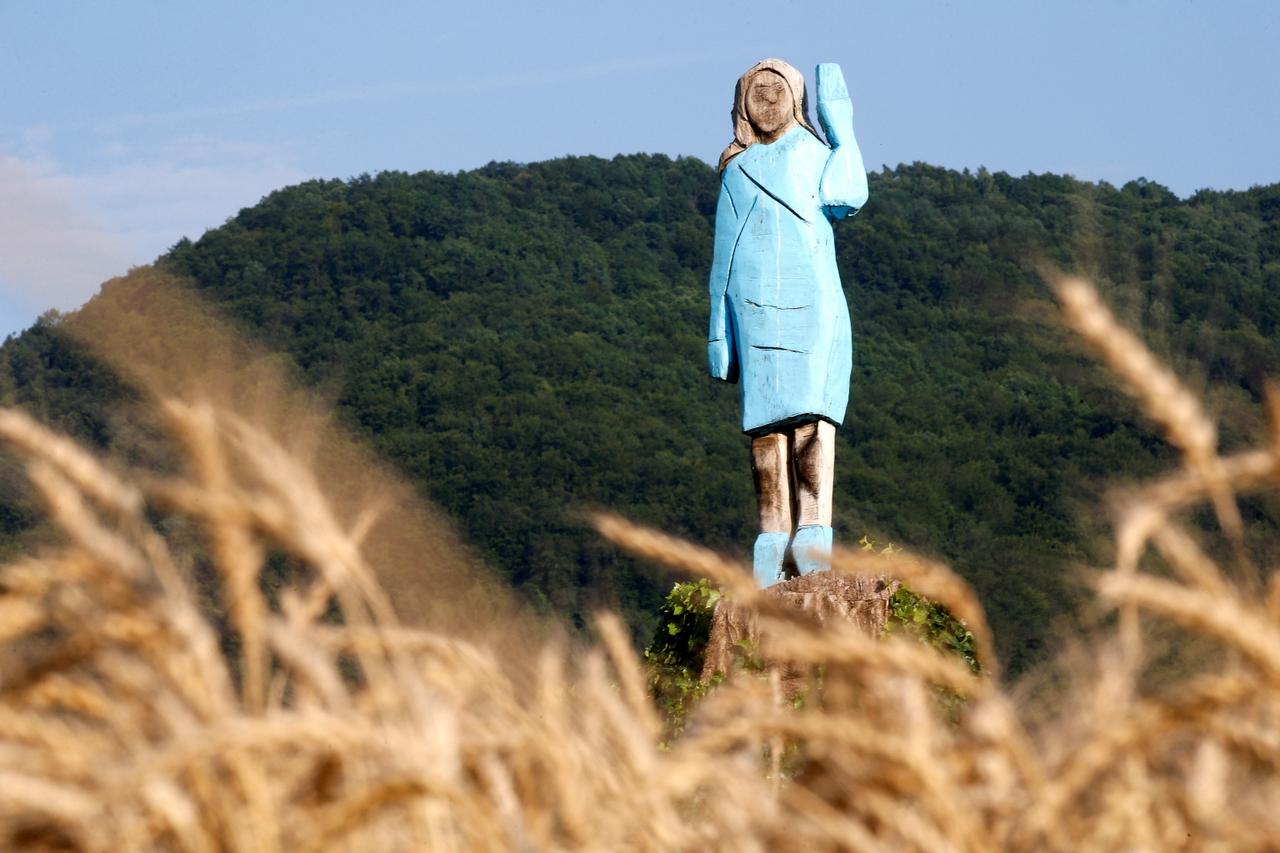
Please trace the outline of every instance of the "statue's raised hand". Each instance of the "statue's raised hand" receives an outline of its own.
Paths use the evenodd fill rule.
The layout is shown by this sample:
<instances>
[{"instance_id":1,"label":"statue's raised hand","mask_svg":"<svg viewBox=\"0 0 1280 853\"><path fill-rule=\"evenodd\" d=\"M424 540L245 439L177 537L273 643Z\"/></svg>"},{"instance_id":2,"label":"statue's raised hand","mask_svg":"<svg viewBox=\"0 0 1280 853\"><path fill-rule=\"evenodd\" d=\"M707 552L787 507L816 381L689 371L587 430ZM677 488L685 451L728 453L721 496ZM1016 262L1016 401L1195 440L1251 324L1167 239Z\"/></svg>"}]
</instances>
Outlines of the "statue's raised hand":
<instances>
[{"instance_id":1,"label":"statue's raised hand","mask_svg":"<svg viewBox=\"0 0 1280 853\"><path fill-rule=\"evenodd\" d=\"M853 140L853 108L843 74L839 65L835 63L824 63L817 66L817 109L819 121L830 145L834 148Z\"/></svg>"},{"instance_id":2,"label":"statue's raised hand","mask_svg":"<svg viewBox=\"0 0 1280 853\"><path fill-rule=\"evenodd\" d=\"M837 63L819 64L816 73L818 94L817 109L819 121L833 150L824 169L820 184L820 197L829 214L836 219L842 219L858 210L866 202L868 191L865 170L853 131L853 108L843 74Z\"/></svg>"}]
</instances>

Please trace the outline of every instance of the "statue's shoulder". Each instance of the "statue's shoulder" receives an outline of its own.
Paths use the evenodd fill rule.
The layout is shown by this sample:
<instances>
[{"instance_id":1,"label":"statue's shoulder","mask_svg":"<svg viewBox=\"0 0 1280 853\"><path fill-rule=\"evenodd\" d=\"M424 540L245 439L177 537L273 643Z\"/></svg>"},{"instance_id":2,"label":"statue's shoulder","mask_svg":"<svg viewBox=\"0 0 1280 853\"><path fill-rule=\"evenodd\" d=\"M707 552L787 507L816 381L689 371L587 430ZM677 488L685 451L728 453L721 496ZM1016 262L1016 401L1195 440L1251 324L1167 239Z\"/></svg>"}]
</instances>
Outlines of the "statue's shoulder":
<instances>
[{"instance_id":1,"label":"statue's shoulder","mask_svg":"<svg viewBox=\"0 0 1280 853\"><path fill-rule=\"evenodd\" d=\"M750 194L750 184L742 169L741 159L745 156L741 154L729 163L721 174L721 183L731 197L736 207Z\"/></svg>"},{"instance_id":2,"label":"statue's shoulder","mask_svg":"<svg viewBox=\"0 0 1280 853\"><path fill-rule=\"evenodd\" d=\"M825 157L830 156L831 148L806 128L801 127L794 135L794 144L798 150L810 155Z\"/></svg>"},{"instance_id":3,"label":"statue's shoulder","mask_svg":"<svg viewBox=\"0 0 1280 853\"><path fill-rule=\"evenodd\" d=\"M811 132L803 127L793 134L793 158L798 159L809 165L822 169L831 154L831 149Z\"/></svg>"}]
</instances>

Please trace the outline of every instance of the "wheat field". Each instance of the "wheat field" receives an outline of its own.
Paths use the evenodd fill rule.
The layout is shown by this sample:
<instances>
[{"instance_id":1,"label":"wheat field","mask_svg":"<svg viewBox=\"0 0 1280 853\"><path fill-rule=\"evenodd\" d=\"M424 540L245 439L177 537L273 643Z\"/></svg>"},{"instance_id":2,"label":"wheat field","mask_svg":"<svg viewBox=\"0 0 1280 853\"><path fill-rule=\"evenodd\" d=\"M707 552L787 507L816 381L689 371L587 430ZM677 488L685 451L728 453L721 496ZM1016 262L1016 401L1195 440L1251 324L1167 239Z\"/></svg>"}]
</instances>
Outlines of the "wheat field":
<instances>
[{"instance_id":1,"label":"wheat field","mask_svg":"<svg viewBox=\"0 0 1280 853\"><path fill-rule=\"evenodd\" d=\"M1065 279L1056 286L1067 319L1181 452L1182 465L1159 480L1130 487L1115 499L1115 565L1083 569L1106 619L1070 649L1037 691L1002 680L983 610L970 588L943 565L913 555L836 551L832 570L898 577L965 620L978 641L984 675L910 640L814 625L757 597L747 570L730 559L608 515L596 518L601 534L636 554L718 583L728 596L757 606L767 656L814 667L822 676L801 708L783 700L776 675L742 673L716 688L695 710L683 735L665 744L640 662L618 617L598 614L593 645L576 642L507 601L438 523L377 500L387 489L338 494L329 443L301 450L239 404L177 374L145 385L174 460L162 469L101 459L16 410L0 411L0 435L44 508L51 535L0 571L0 841L4 849L247 851L366 850L1239 850L1280 848L1280 578L1247 564L1237 495L1272 490L1280 480L1280 394L1268 398L1271 431L1254 450L1221 456L1214 424L1197 399L1113 318L1089 284ZM1171 678L1152 678L1154 626L1200 645L1202 663ZM422 572L440 584L440 602L403 601L396 584ZM263 585L261 573L282 560L292 567L278 586ZM1188 520L1204 507L1218 520L1213 538ZM965 699L958 708L937 701L939 687ZM87 334L99 343L111 336L87 319ZM202 599L197 575L218 601Z\"/></svg>"}]
</instances>

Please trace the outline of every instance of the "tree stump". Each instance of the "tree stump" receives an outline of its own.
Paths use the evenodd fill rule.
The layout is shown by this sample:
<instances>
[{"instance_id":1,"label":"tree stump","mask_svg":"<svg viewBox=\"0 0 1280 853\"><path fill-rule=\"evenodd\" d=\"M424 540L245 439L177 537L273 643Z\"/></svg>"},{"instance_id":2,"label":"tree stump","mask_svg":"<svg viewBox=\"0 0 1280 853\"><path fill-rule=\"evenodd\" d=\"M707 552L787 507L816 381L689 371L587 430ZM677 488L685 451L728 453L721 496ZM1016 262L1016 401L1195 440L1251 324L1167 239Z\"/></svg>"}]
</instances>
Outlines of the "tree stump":
<instances>
[{"instance_id":1,"label":"tree stump","mask_svg":"<svg viewBox=\"0 0 1280 853\"><path fill-rule=\"evenodd\" d=\"M785 580L766 589L763 594L778 596L785 605L808 613L821 624L833 619L848 620L871 636L879 636L889 618L889 600L898 584L879 578L863 577L820 571ZM736 650L744 640L752 648L759 648L759 636L754 611L721 598L714 610L700 679L705 683L718 673L729 675L733 668ZM800 676L782 664L784 682L795 682Z\"/></svg>"}]
</instances>

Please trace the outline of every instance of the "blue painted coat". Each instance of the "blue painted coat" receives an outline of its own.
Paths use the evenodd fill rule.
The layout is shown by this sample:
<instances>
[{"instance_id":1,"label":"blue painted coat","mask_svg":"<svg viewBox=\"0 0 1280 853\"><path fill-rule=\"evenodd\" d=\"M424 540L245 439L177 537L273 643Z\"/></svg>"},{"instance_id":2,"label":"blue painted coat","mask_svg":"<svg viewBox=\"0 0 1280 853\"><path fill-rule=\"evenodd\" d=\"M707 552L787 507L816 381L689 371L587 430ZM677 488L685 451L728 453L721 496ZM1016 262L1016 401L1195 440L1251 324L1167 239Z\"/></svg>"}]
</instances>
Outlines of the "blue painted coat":
<instances>
[{"instance_id":1,"label":"blue painted coat","mask_svg":"<svg viewBox=\"0 0 1280 853\"><path fill-rule=\"evenodd\" d=\"M841 126L835 151L802 126L794 127L774 142L753 144L727 164L721 175L710 286L709 368L712 376L729 381L741 380L742 429L749 434L764 434L791 423L822 418L839 425L846 413L852 364L852 336L849 312L837 270L831 221L853 213L866 202L866 176L852 131L852 109L834 111ZM820 118L828 118L821 102L820 88Z\"/></svg>"}]
</instances>

